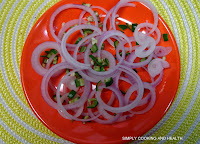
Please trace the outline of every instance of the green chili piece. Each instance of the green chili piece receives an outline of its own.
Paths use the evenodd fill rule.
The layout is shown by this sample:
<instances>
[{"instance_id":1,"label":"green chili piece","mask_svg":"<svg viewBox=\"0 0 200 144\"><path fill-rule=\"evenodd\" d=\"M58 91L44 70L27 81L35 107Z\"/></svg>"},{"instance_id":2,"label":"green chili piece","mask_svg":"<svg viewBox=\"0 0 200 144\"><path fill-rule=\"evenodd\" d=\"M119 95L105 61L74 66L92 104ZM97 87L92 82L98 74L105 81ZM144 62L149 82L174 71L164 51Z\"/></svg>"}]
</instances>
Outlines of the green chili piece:
<instances>
[{"instance_id":1,"label":"green chili piece","mask_svg":"<svg viewBox=\"0 0 200 144\"><path fill-rule=\"evenodd\" d=\"M101 47L101 50L103 50L105 46L104 42Z\"/></svg>"},{"instance_id":2,"label":"green chili piece","mask_svg":"<svg viewBox=\"0 0 200 144\"><path fill-rule=\"evenodd\" d=\"M139 24L136 23L132 24L132 32L134 32L136 27L137 27L137 25Z\"/></svg>"},{"instance_id":3,"label":"green chili piece","mask_svg":"<svg viewBox=\"0 0 200 144\"><path fill-rule=\"evenodd\" d=\"M80 100L80 97L77 97L69 101L69 104L76 102L79 98Z\"/></svg>"},{"instance_id":4,"label":"green chili piece","mask_svg":"<svg viewBox=\"0 0 200 144\"><path fill-rule=\"evenodd\" d=\"M70 69L66 69L66 73L67 75L70 71Z\"/></svg>"},{"instance_id":5,"label":"green chili piece","mask_svg":"<svg viewBox=\"0 0 200 144\"><path fill-rule=\"evenodd\" d=\"M57 54L57 50L53 49L52 50L51 48L50 53Z\"/></svg>"},{"instance_id":6,"label":"green chili piece","mask_svg":"<svg viewBox=\"0 0 200 144\"><path fill-rule=\"evenodd\" d=\"M117 48L117 46L119 43L120 42L116 40L114 43L115 48Z\"/></svg>"},{"instance_id":7,"label":"green chili piece","mask_svg":"<svg viewBox=\"0 0 200 144\"><path fill-rule=\"evenodd\" d=\"M100 70L100 66L94 66L93 68L94 70L99 72Z\"/></svg>"},{"instance_id":8,"label":"green chili piece","mask_svg":"<svg viewBox=\"0 0 200 144\"><path fill-rule=\"evenodd\" d=\"M83 77L77 72L75 72L75 75L77 79L79 79Z\"/></svg>"},{"instance_id":9,"label":"green chili piece","mask_svg":"<svg viewBox=\"0 0 200 144\"><path fill-rule=\"evenodd\" d=\"M101 72L105 72L105 68L103 67L101 67L100 70Z\"/></svg>"},{"instance_id":10,"label":"green chili piece","mask_svg":"<svg viewBox=\"0 0 200 144\"><path fill-rule=\"evenodd\" d=\"M96 44L96 43L91 47L90 51L91 49L91 53L93 53L97 52L98 48Z\"/></svg>"},{"instance_id":11,"label":"green chili piece","mask_svg":"<svg viewBox=\"0 0 200 144\"><path fill-rule=\"evenodd\" d=\"M106 87L111 86L113 83L113 78L111 77L106 79L105 78L104 82L106 86Z\"/></svg>"},{"instance_id":12,"label":"green chili piece","mask_svg":"<svg viewBox=\"0 0 200 144\"><path fill-rule=\"evenodd\" d=\"M139 61L142 62L146 60L146 58L143 58Z\"/></svg>"},{"instance_id":13,"label":"green chili piece","mask_svg":"<svg viewBox=\"0 0 200 144\"><path fill-rule=\"evenodd\" d=\"M77 92L73 90L71 90L68 95L69 98L72 99L73 99L73 98L76 94Z\"/></svg>"},{"instance_id":14,"label":"green chili piece","mask_svg":"<svg viewBox=\"0 0 200 144\"><path fill-rule=\"evenodd\" d=\"M76 87L80 87L80 83L79 79L75 79L74 82L75 80Z\"/></svg>"},{"instance_id":15,"label":"green chili piece","mask_svg":"<svg viewBox=\"0 0 200 144\"><path fill-rule=\"evenodd\" d=\"M43 63L46 64L48 63L48 59L44 59Z\"/></svg>"},{"instance_id":16,"label":"green chili piece","mask_svg":"<svg viewBox=\"0 0 200 144\"><path fill-rule=\"evenodd\" d=\"M54 65L57 64L57 60L53 60L53 63Z\"/></svg>"},{"instance_id":17,"label":"green chili piece","mask_svg":"<svg viewBox=\"0 0 200 144\"><path fill-rule=\"evenodd\" d=\"M99 63L97 58L92 55L89 55L89 57L93 60L96 65L103 66L102 63Z\"/></svg>"},{"instance_id":18,"label":"green chili piece","mask_svg":"<svg viewBox=\"0 0 200 144\"><path fill-rule=\"evenodd\" d=\"M132 32L132 29L131 29L129 24L127 22L126 24L127 28L131 30Z\"/></svg>"},{"instance_id":19,"label":"green chili piece","mask_svg":"<svg viewBox=\"0 0 200 144\"><path fill-rule=\"evenodd\" d=\"M86 48L86 46L81 46L80 50L78 51L81 52L85 52Z\"/></svg>"},{"instance_id":20,"label":"green chili piece","mask_svg":"<svg viewBox=\"0 0 200 144\"><path fill-rule=\"evenodd\" d=\"M53 55L50 53L48 55L47 53L47 58L49 58Z\"/></svg>"},{"instance_id":21,"label":"green chili piece","mask_svg":"<svg viewBox=\"0 0 200 144\"><path fill-rule=\"evenodd\" d=\"M96 91L98 91L98 88L102 81L101 80L97 83L96 87Z\"/></svg>"},{"instance_id":22,"label":"green chili piece","mask_svg":"<svg viewBox=\"0 0 200 144\"><path fill-rule=\"evenodd\" d=\"M86 107L88 108L95 108L98 104L98 102L96 98L90 98L92 99L88 99L89 106Z\"/></svg>"},{"instance_id":23,"label":"green chili piece","mask_svg":"<svg viewBox=\"0 0 200 144\"><path fill-rule=\"evenodd\" d=\"M48 57L46 55L42 55L39 57Z\"/></svg>"},{"instance_id":24,"label":"green chili piece","mask_svg":"<svg viewBox=\"0 0 200 144\"><path fill-rule=\"evenodd\" d=\"M168 38L168 34L163 34L163 37L164 41L168 41L169 39Z\"/></svg>"},{"instance_id":25,"label":"green chili piece","mask_svg":"<svg viewBox=\"0 0 200 144\"><path fill-rule=\"evenodd\" d=\"M124 30L128 28L127 25L118 25L118 27L122 30Z\"/></svg>"},{"instance_id":26,"label":"green chili piece","mask_svg":"<svg viewBox=\"0 0 200 144\"><path fill-rule=\"evenodd\" d=\"M82 39L80 36L75 43L76 44L78 44Z\"/></svg>"},{"instance_id":27,"label":"green chili piece","mask_svg":"<svg viewBox=\"0 0 200 144\"><path fill-rule=\"evenodd\" d=\"M85 85L84 80L83 78L79 79L80 85L80 86L84 86Z\"/></svg>"}]
</instances>

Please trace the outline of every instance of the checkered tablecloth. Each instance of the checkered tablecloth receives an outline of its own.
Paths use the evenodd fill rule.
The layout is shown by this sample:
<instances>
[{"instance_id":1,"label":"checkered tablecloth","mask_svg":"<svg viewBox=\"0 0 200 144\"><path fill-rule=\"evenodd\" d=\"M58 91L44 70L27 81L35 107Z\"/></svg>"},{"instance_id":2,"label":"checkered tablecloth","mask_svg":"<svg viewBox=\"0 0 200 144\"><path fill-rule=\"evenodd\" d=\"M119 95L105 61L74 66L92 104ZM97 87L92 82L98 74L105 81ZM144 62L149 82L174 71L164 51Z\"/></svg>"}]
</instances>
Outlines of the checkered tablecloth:
<instances>
[{"instance_id":1,"label":"checkered tablecloth","mask_svg":"<svg viewBox=\"0 0 200 144\"><path fill-rule=\"evenodd\" d=\"M59 137L44 126L35 116L29 106L26 100L22 89L20 77L20 63L23 46L31 28L38 19L44 12L59 0L0 0L0 143L38 143L42 144L57 143L71 143ZM181 72L179 88L175 99L170 109L164 117L155 127L145 134L145 136L160 137L181 137L182 139L177 142L181 143L200 143L200 78L200 59L200 0L151 0L156 7L159 13L167 23L174 35L179 48L181 64ZM136 141L135 143L141 142L146 143L178 143L169 139L161 141L157 140L153 141Z\"/></svg>"}]
</instances>

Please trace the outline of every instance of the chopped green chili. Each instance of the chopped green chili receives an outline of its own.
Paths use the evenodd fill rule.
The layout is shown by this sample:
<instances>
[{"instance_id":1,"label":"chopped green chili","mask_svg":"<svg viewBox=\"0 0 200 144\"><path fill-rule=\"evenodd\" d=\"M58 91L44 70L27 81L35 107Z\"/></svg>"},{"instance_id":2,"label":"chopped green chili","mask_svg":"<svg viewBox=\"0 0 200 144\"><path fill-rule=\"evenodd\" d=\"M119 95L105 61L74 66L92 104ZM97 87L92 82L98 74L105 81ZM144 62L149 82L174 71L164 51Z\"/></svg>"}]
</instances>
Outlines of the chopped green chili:
<instances>
[{"instance_id":1,"label":"chopped green chili","mask_svg":"<svg viewBox=\"0 0 200 144\"><path fill-rule=\"evenodd\" d=\"M53 63L54 65L57 64L57 60L53 60Z\"/></svg>"},{"instance_id":2,"label":"chopped green chili","mask_svg":"<svg viewBox=\"0 0 200 144\"><path fill-rule=\"evenodd\" d=\"M143 58L139 61L142 62L146 60L146 56L145 58Z\"/></svg>"},{"instance_id":3,"label":"chopped green chili","mask_svg":"<svg viewBox=\"0 0 200 144\"><path fill-rule=\"evenodd\" d=\"M113 78L111 77L106 79L105 78L104 82L106 86L106 87L111 86L113 83Z\"/></svg>"},{"instance_id":4,"label":"chopped green chili","mask_svg":"<svg viewBox=\"0 0 200 144\"><path fill-rule=\"evenodd\" d=\"M47 58L49 58L53 55L50 53L48 55L47 53Z\"/></svg>"},{"instance_id":5,"label":"chopped green chili","mask_svg":"<svg viewBox=\"0 0 200 144\"><path fill-rule=\"evenodd\" d=\"M94 66L93 68L94 70L99 72L100 70L100 66Z\"/></svg>"},{"instance_id":6,"label":"chopped green chili","mask_svg":"<svg viewBox=\"0 0 200 144\"><path fill-rule=\"evenodd\" d=\"M44 59L43 63L47 64L48 63L48 59Z\"/></svg>"},{"instance_id":7,"label":"chopped green chili","mask_svg":"<svg viewBox=\"0 0 200 144\"><path fill-rule=\"evenodd\" d=\"M82 39L80 36L75 43L76 44L78 44Z\"/></svg>"},{"instance_id":8,"label":"chopped green chili","mask_svg":"<svg viewBox=\"0 0 200 144\"><path fill-rule=\"evenodd\" d=\"M92 55L89 55L89 56L94 62L96 64L100 66L103 66L102 63L99 63L97 58Z\"/></svg>"},{"instance_id":9,"label":"chopped green chili","mask_svg":"<svg viewBox=\"0 0 200 144\"><path fill-rule=\"evenodd\" d=\"M114 43L115 48L117 48L117 46L119 43L120 42L116 40Z\"/></svg>"},{"instance_id":10,"label":"chopped green chili","mask_svg":"<svg viewBox=\"0 0 200 144\"><path fill-rule=\"evenodd\" d=\"M75 76L78 80L79 79L83 77L77 72L75 72Z\"/></svg>"},{"instance_id":11,"label":"chopped green chili","mask_svg":"<svg viewBox=\"0 0 200 144\"><path fill-rule=\"evenodd\" d=\"M127 28L131 30L132 32L132 29L131 29L129 24L127 22L126 24Z\"/></svg>"},{"instance_id":12,"label":"chopped green chili","mask_svg":"<svg viewBox=\"0 0 200 144\"><path fill-rule=\"evenodd\" d=\"M132 24L132 32L134 32L136 27L137 27L137 25L139 24L136 23Z\"/></svg>"},{"instance_id":13,"label":"chopped green chili","mask_svg":"<svg viewBox=\"0 0 200 144\"><path fill-rule=\"evenodd\" d=\"M80 87L80 83L79 79L75 79L74 82L75 80L76 87Z\"/></svg>"},{"instance_id":14,"label":"chopped green chili","mask_svg":"<svg viewBox=\"0 0 200 144\"><path fill-rule=\"evenodd\" d=\"M49 52L50 51L46 51L44 52L48 54Z\"/></svg>"},{"instance_id":15,"label":"chopped green chili","mask_svg":"<svg viewBox=\"0 0 200 144\"><path fill-rule=\"evenodd\" d=\"M48 57L46 55L42 55L39 57Z\"/></svg>"},{"instance_id":16,"label":"chopped green chili","mask_svg":"<svg viewBox=\"0 0 200 144\"><path fill-rule=\"evenodd\" d=\"M73 98L76 94L77 92L73 90L71 90L68 95L69 98L72 99L73 99Z\"/></svg>"},{"instance_id":17,"label":"chopped green chili","mask_svg":"<svg viewBox=\"0 0 200 144\"><path fill-rule=\"evenodd\" d=\"M96 43L91 47L90 51L91 49L91 53L93 53L97 52L98 48L96 44Z\"/></svg>"},{"instance_id":18,"label":"chopped green chili","mask_svg":"<svg viewBox=\"0 0 200 144\"><path fill-rule=\"evenodd\" d=\"M51 48L50 53L57 54L57 50L53 49L52 50Z\"/></svg>"},{"instance_id":19,"label":"chopped green chili","mask_svg":"<svg viewBox=\"0 0 200 144\"><path fill-rule=\"evenodd\" d=\"M81 46L80 50L78 51L81 52L85 52L86 48L86 46Z\"/></svg>"},{"instance_id":20,"label":"chopped green chili","mask_svg":"<svg viewBox=\"0 0 200 144\"><path fill-rule=\"evenodd\" d=\"M80 86L84 86L85 85L84 80L83 78L79 79L80 85Z\"/></svg>"},{"instance_id":21,"label":"chopped green chili","mask_svg":"<svg viewBox=\"0 0 200 144\"><path fill-rule=\"evenodd\" d=\"M118 27L122 30L124 30L128 28L127 25L118 25Z\"/></svg>"},{"instance_id":22,"label":"chopped green chili","mask_svg":"<svg viewBox=\"0 0 200 144\"><path fill-rule=\"evenodd\" d=\"M90 29L83 29L83 32L84 36L88 36L86 35L91 34L94 32Z\"/></svg>"},{"instance_id":23,"label":"chopped green chili","mask_svg":"<svg viewBox=\"0 0 200 144\"><path fill-rule=\"evenodd\" d=\"M70 71L70 69L66 69L66 73L67 75Z\"/></svg>"},{"instance_id":24,"label":"chopped green chili","mask_svg":"<svg viewBox=\"0 0 200 144\"><path fill-rule=\"evenodd\" d=\"M104 66L103 68L102 66L100 69L101 72L104 72L105 70Z\"/></svg>"},{"instance_id":25,"label":"chopped green chili","mask_svg":"<svg viewBox=\"0 0 200 144\"><path fill-rule=\"evenodd\" d=\"M69 101L69 104L76 102L79 98L80 100L80 97L77 97Z\"/></svg>"},{"instance_id":26,"label":"chopped green chili","mask_svg":"<svg viewBox=\"0 0 200 144\"><path fill-rule=\"evenodd\" d=\"M96 98L90 98L92 99L88 99L89 106L86 107L88 108L95 108L98 104L98 102Z\"/></svg>"},{"instance_id":27,"label":"chopped green chili","mask_svg":"<svg viewBox=\"0 0 200 144\"><path fill-rule=\"evenodd\" d=\"M106 57L103 62L103 66L109 66L109 61Z\"/></svg>"},{"instance_id":28,"label":"chopped green chili","mask_svg":"<svg viewBox=\"0 0 200 144\"><path fill-rule=\"evenodd\" d=\"M168 38L168 34L163 34L163 37L164 41L168 41L169 39Z\"/></svg>"},{"instance_id":29,"label":"chopped green chili","mask_svg":"<svg viewBox=\"0 0 200 144\"><path fill-rule=\"evenodd\" d=\"M98 88L102 81L101 80L97 83L96 87L96 91L98 91Z\"/></svg>"},{"instance_id":30,"label":"chopped green chili","mask_svg":"<svg viewBox=\"0 0 200 144\"><path fill-rule=\"evenodd\" d=\"M103 50L105 46L104 42L101 47L101 50Z\"/></svg>"}]
</instances>

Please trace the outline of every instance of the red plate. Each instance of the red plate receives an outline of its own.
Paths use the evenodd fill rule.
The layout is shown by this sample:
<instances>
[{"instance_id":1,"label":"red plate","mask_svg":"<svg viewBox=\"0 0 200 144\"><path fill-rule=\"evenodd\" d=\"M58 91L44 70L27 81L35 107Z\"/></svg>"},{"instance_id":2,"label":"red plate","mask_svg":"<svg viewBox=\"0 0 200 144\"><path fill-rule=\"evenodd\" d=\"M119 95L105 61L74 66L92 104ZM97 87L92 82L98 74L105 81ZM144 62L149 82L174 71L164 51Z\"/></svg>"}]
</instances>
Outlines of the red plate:
<instances>
[{"instance_id":1,"label":"red plate","mask_svg":"<svg viewBox=\"0 0 200 144\"><path fill-rule=\"evenodd\" d=\"M32 29L27 39L23 50L21 62L21 78L24 91L29 104L34 112L41 121L46 126L55 133L65 139L78 143L117 143L128 142L126 141L122 141L122 136L141 136L147 132L157 124L162 118L165 114L169 108L176 94L179 82L180 72L180 62L178 49L175 40L171 31L162 18L159 18L159 22L158 27L162 33L168 33L169 37L169 41L164 42L162 38L159 45L164 46L171 46L173 49L171 53L165 58L170 64L170 68L164 70L164 75L163 80L159 86L157 86L156 91L157 97L156 102L154 106L151 110L146 113L140 115L136 115L126 121L120 123L116 123L111 125L104 125L93 122L84 124L80 122L72 122L61 117L57 111L49 106L43 99L41 95L40 88L42 77L37 74L33 69L31 65L31 56L34 49L37 45L46 41L55 41L52 37L49 30L49 22L51 14L60 6L64 4L71 3L71 0L64 0L66 1L61 1L48 10L46 12L37 22ZM122 8L119 12L120 16L134 23L146 22L147 19L151 23L153 23L153 16L150 10L146 7L140 3L136 3L136 8ZM58 16L56 18L55 26L59 29L61 26L62 22L66 22L72 19L78 18L80 11L75 9L71 9L63 12ZM101 6L108 10L116 4L118 0L95 1L93 0L77 0L72 3L82 4L83 2L90 3L93 5Z\"/></svg>"}]
</instances>

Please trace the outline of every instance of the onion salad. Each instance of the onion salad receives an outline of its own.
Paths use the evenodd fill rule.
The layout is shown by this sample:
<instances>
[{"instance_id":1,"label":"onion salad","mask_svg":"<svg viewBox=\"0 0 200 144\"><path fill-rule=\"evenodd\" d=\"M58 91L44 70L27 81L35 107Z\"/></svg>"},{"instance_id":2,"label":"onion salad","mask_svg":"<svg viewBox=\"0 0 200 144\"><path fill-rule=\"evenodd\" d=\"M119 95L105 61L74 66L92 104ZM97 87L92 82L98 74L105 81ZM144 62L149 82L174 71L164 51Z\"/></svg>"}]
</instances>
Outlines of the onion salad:
<instances>
[{"instance_id":1,"label":"onion salad","mask_svg":"<svg viewBox=\"0 0 200 144\"><path fill-rule=\"evenodd\" d=\"M167 47L159 46L160 40L168 41L168 34L162 34L158 28L158 14L156 9L150 1L144 0L122 0L109 10L107 10L102 7L84 3L82 4L66 4L61 6L52 13L49 23L50 34L56 40L52 41L46 41L38 45L33 51L31 59L32 67L37 73L43 77L41 85L41 95L48 105L57 110L62 117L74 121L79 121L84 123L94 121L101 124L112 124L116 122L120 122L125 121L130 118L148 112L153 107L156 101L156 94L155 90L162 80L164 74L164 70L170 67L169 63L166 60L166 56L172 51L172 47ZM147 21L143 23L125 23L119 24L120 15L118 13L119 9L123 7L137 7L131 2L140 2L149 7L154 17L154 22L150 23ZM62 26L58 33L55 32L54 22L58 14L67 9L78 9L82 10L80 16L68 22L63 21ZM149 77L150 81L143 81L138 71L144 71L146 75L145 77ZM129 31L132 35L127 35L125 31ZM78 32L79 37L75 36ZM75 38L77 40L72 42Z\"/></svg>"}]
</instances>

